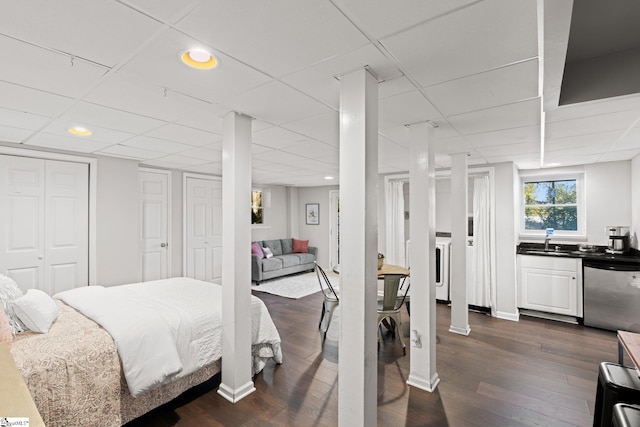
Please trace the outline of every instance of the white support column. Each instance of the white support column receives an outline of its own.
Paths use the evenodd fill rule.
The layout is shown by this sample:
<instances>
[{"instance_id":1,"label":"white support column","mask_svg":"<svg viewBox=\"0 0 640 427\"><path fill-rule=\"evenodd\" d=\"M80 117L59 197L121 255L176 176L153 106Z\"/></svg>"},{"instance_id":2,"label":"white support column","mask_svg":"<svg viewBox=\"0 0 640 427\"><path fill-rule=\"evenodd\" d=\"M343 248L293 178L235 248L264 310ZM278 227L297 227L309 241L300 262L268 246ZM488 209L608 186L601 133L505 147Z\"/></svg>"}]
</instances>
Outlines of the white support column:
<instances>
[{"instance_id":1,"label":"white support column","mask_svg":"<svg viewBox=\"0 0 640 427\"><path fill-rule=\"evenodd\" d=\"M339 426L358 427L376 426L377 422L377 316L376 312L377 290L377 226L378 112L377 79L366 70L362 69L342 76L340 86L341 99L340 114L340 200L341 206L340 319L339 354Z\"/></svg>"},{"instance_id":2,"label":"white support column","mask_svg":"<svg viewBox=\"0 0 640 427\"><path fill-rule=\"evenodd\" d=\"M251 377L251 307L250 303L251 267L250 262L251 226L250 210L248 203L251 192L251 118L234 112L223 118L223 144L222 159L223 163L222 192L223 211L222 216L223 229L222 238L223 255L222 262L222 321L223 325L222 342L222 378L218 393L231 402L235 403L255 390Z\"/></svg>"},{"instance_id":3,"label":"white support column","mask_svg":"<svg viewBox=\"0 0 640 427\"><path fill-rule=\"evenodd\" d=\"M470 333L470 327L468 321L468 308L466 278L468 219L468 186L467 153L451 154L452 163L451 178L451 226L452 230L451 245L451 283L450 287L451 307L451 323L449 331L466 336Z\"/></svg>"},{"instance_id":4,"label":"white support column","mask_svg":"<svg viewBox=\"0 0 640 427\"><path fill-rule=\"evenodd\" d=\"M410 333L410 373L406 384L431 392L435 390L440 380L436 370L436 330L435 235L435 163L434 159L435 139L435 128L427 122L410 126L410 197L410 234L411 248L410 255L411 277L411 300Z\"/></svg>"}]
</instances>

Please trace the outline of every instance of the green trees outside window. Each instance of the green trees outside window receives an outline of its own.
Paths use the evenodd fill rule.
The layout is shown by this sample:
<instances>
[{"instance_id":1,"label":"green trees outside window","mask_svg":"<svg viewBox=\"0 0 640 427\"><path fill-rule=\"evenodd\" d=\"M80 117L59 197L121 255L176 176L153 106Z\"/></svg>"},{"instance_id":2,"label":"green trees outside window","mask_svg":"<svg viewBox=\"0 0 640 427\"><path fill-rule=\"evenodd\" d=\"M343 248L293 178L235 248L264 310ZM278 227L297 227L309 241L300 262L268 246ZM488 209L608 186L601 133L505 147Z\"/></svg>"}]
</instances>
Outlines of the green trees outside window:
<instances>
[{"instance_id":1,"label":"green trees outside window","mask_svg":"<svg viewBox=\"0 0 640 427\"><path fill-rule=\"evenodd\" d=\"M554 228L555 230L572 231L578 231L578 215L577 188L575 178L566 180L524 182L525 222L525 230L543 230L547 228Z\"/></svg>"}]
</instances>

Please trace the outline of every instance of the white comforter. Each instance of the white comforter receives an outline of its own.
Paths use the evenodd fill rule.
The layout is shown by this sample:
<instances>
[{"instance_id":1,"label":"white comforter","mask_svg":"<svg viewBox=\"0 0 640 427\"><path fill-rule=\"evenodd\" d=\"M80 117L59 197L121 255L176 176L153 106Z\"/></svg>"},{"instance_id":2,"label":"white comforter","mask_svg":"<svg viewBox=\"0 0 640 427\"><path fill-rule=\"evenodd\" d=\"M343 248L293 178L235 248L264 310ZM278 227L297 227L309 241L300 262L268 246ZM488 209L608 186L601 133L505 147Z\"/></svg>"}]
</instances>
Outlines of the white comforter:
<instances>
[{"instance_id":1,"label":"white comforter","mask_svg":"<svg viewBox=\"0 0 640 427\"><path fill-rule=\"evenodd\" d=\"M113 287L91 286L74 289L56 294L53 298L58 298L93 320L109 332L114 339L120 356L130 392L135 396L177 378L187 375L221 357L222 349L221 292L220 285L187 278L168 279ZM281 363L280 337L263 302L252 295L252 320L253 368L255 373L262 369L266 359L273 357L276 363Z\"/></svg>"}]
</instances>

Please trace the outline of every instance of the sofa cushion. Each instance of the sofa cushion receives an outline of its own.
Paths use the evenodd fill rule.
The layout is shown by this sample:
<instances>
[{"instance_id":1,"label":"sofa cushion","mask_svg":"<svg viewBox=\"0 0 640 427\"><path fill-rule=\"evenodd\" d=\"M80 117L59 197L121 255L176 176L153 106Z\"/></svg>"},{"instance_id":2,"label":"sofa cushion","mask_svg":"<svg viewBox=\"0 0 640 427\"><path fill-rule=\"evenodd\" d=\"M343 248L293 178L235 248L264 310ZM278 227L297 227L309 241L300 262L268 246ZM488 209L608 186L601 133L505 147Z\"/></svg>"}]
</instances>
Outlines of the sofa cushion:
<instances>
[{"instance_id":1,"label":"sofa cushion","mask_svg":"<svg viewBox=\"0 0 640 427\"><path fill-rule=\"evenodd\" d=\"M292 241L292 247L293 245L292 252L295 253L308 253L308 245L309 241L307 240L300 240L293 238Z\"/></svg>"},{"instance_id":2,"label":"sofa cushion","mask_svg":"<svg viewBox=\"0 0 640 427\"><path fill-rule=\"evenodd\" d=\"M282 254L284 255L286 254L290 254L293 252L292 249L292 239L281 239Z\"/></svg>"},{"instance_id":3,"label":"sofa cushion","mask_svg":"<svg viewBox=\"0 0 640 427\"><path fill-rule=\"evenodd\" d=\"M268 247L272 252L274 256L278 256L283 254L282 249L281 241L279 239L277 240L265 240L263 241L263 245L264 247Z\"/></svg>"},{"instance_id":4,"label":"sofa cushion","mask_svg":"<svg viewBox=\"0 0 640 427\"><path fill-rule=\"evenodd\" d=\"M313 263L315 260L315 255L308 253L298 253L294 254L299 258L299 264L304 264Z\"/></svg>"},{"instance_id":5,"label":"sofa cushion","mask_svg":"<svg viewBox=\"0 0 640 427\"><path fill-rule=\"evenodd\" d=\"M270 271L278 270L283 268L283 263L281 258L279 257L273 257L271 258L266 258L262 260L262 268L263 272Z\"/></svg>"},{"instance_id":6,"label":"sofa cushion","mask_svg":"<svg viewBox=\"0 0 640 427\"><path fill-rule=\"evenodd\" d=\"M294 254L285 254L278 257L282 260L282 261L283 268L289 267L296 266L300 264L300 260L298 256Z\"/></svg>"}]
</instances>

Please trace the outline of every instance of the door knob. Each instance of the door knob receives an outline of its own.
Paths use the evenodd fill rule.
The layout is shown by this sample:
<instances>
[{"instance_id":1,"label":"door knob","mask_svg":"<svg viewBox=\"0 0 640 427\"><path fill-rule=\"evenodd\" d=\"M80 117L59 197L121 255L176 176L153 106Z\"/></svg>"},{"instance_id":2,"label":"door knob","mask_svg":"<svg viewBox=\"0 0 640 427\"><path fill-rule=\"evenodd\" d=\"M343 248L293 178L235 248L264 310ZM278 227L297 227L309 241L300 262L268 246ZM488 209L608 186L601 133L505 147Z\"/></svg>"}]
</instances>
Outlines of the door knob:
<instances>
[{"instance_id":1,"label":"door knob","mask_svg":"<svg viewBox=\"0 0 640 427\"><path fill-rule=\"evenodd\" d=\"M163 241L160 246L164 248L164 247L168 246L168 243L164 243Z\"/></svg>"}]
</instances>

